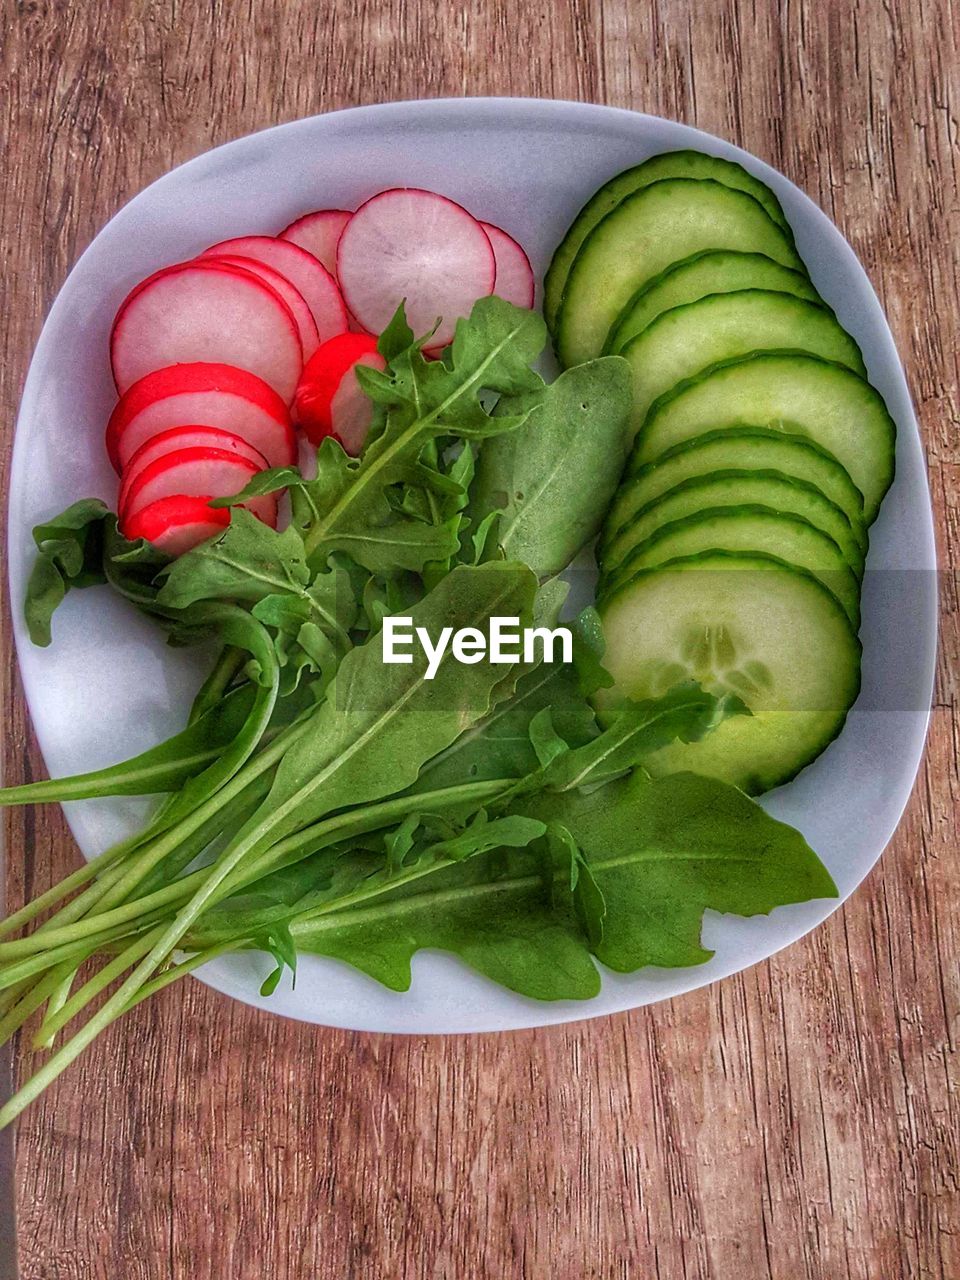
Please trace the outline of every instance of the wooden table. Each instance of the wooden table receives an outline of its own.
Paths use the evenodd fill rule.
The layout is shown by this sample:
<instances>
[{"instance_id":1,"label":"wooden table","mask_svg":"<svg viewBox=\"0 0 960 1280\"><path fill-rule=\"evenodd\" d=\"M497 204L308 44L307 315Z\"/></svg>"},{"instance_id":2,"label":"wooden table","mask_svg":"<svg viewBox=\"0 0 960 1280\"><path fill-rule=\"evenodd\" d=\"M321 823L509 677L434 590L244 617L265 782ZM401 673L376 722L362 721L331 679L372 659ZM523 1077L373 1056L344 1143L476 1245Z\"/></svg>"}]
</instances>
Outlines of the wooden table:
<instances>
[{"instance_id":1,"label":"wooden table","mask_svg":"<svg viewBox=\"0 0 960 1280\"><path fill-rule=\"evenodd\" d=\"M666 115L730 138L784 171L832 215L860 255L884 303L909 373L927 448L944 572L941 665L930 744L913 800L881 867L832 920L785 953L715 987L633 1014L544 1031L454 1040L359 1035L290 1024L234 1004L188 981L116 1025L20 1122L15 1169L19 1259L23 1280L513 1280L762 1280L886 1280L960 1276L958 1028L958 625L956 587L960 477L958 378L958 12L949 0L874 3L870 0L583 0L536 3L336 0L333 4L258 3L12 0L6 5L0 99L6 141L2 175L3 353L0 375L6 452L26 367L45 312L77 256L112 212L167 168L222 141L277 122L345 105L418 96L513 94L594 100ZM78 858L58 810L8 815L9 898L41 890ZM41 775L9 648L5 649L5 773L10 782Z\"/></svg>"}]
</instances>

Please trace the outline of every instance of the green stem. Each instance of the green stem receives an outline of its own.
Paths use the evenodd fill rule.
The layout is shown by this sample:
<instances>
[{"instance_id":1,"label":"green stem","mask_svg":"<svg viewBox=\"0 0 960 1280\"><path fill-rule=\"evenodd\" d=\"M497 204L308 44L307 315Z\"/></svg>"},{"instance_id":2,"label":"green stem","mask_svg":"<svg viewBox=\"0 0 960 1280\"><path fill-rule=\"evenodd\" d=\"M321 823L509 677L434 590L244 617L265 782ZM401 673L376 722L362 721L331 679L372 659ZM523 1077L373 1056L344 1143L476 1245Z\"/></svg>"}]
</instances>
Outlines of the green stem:
<instances>
[{"instance_id":1,"label":"green stem","mask_svg":"<svg viewBox=\"0 0 960 1280\"><path fill-rule=\"evenodd\" d=\"M39 1032L50 1044L58 1032L127 969L147 952L160 935L163 927L159 927L134 939L129 945L82 985L61 1007L46 1016Z\"/></svg>"},{"instance_id":2,"label":"green stem","mask_svg":"<svg viewBox=\"0 0 960 1280\"><path fill-rule=\"evenodd\" d=\"M104 911L123 903L155 866L189 836L201 830L209 820L220 818L226 806L244 796L248 787L257 782L276 764L290 746L305 730L309 722L302 720L291 725L258 755L251 760L228 782L203 804L165 833L130 867L121 880L110 888L100 899L99 911Z\"/></svg>"},{"instance_id":3,"label":"green stem","mask_svg":"<svg viewBox=\"0 0 960 1280\"><path fill-rule=\"evenodd\" d=\"M0 1045L5 1044L16 1032L62 983L69 976L76 972L77 964L69 959L56 967L38 982L24 986L24 991L19 998L5 1013L0 1022Z\"/></svg>"},{"instance_id":4,"label":"green stem","mask_svg":"<svg viewBox=\"0 0 960 1280\"><path fill-rule=\"evenodd\" d=\"M41 954L29 956L12 965L6 967L0 977L0 990L14 986L23 980L43 972L62 961L75 959L78 966L91 954L102 946L128 934L131 930L127 927L121 927L105 931L94 940L86 939L57 946Z\"/></svg>"},{"instance_id":5,"label":"green stem","mask_svg":"<svg viewBox=\"0 0 960 1280\"><path fill-rule=\"evenodd\" d=\"M0 922L0 937L16 931L61 900L74 890L100 874L115 863L142 839L142 835L118 843L89 861L55 885Z\"/></svg>"},{"instance_id":6,"label":"green stem","mask_svg":"<svg viewBox=\"0 0 960 1280\"><path fill-rule=\"evenodd\" d=\"M34 1050L47 1050L51 1048L55 1034L49 1028L57 1013L68 1001L73 984L76 978L76 969L64 975L51 994L41 1024L34 1038L33 1044Z\"/></svg>"},{"instance_id":7,"label":"green stem","mask_svg":"<svg viewBox=\"0 0 960 1280\"><path fill-rule=\"evenodd\" d=\"M127 1012L159 991L192 972L204 964L227 952L238 950L252 943L252 939L242 938L219 943L194 954L178 964L165 970L143 985L137 994L126 1007Z\"/></svg>"},{"instance_id":8,"label":"green stem","mask_svg":"<svg viewBox=\"0 0 960 1280\"><path fill-rule=\"evenodd\" d=\"M245 661L246 655L242 649L228 645L223 648L213 668L196 695L187 722L188 727L192 725L221 699L232 680Z\"/></svg>"}]
</instances>

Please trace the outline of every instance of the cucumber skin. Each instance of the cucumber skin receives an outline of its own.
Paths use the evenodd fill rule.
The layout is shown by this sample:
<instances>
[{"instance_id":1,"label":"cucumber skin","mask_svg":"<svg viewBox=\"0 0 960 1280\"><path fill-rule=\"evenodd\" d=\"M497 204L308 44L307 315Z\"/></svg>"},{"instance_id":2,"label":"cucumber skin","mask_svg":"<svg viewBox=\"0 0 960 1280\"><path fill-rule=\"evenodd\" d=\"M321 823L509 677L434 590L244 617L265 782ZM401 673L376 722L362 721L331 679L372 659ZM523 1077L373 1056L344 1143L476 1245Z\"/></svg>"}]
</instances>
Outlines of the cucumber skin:
<instances>
[{"instance_id":1,"label":"cucumber skin","mask_svg":"<svg viewBox=\"0 0 960 1280\"><path fill-rule=\"evenodd\" d=\"M748 193L711 179L677 179L663 178L633 192L612 208L592 228L581 244L570 266L551 329L554 349L562 366L578 363L601 353L603 342L598 343L596 351L576 351L576 358L568 359L565 350L567 346L565 318L570 298L570 287L579 266L586 258L590 243L603 227L630 205L657 187L678 183L720 189L739 199L749 201L741 208L758 210L764 225L768 225L780 239L785 253L783 258L776 257L772 251L766 255L786 266L805 273L805 265L797 252L793 237L769 216L763 206ZM653 275L659 275L661 271L683 258L676 258L660 267ZM765 247L753 244L748 251L763 252ZM726 249L736 247L729 245L712 246Z\"/></svg>"},{"instance_id":2,"label":"cucumber skin","mask_svg":"<svg viewBox=\"0 0 960 1280\"><path fill-rule=\"evenodd\" d=\"M803 308L810 308L809 314L830 321L830 345L833 346L833 331L850 345L850 357L856 363L847 363L841 359L833 359L807 347L799 346L792 350L792 354L811 354L826 363L837 364L866 381L866 370L858 344L842 327L828 308L767 290L739 290L736 294L719 294L677 307L663 313L644 330L629 341L619 353L632 364L639 359L638 368L642 370L644 363L638 355L641 344L658 339L657 329L665 332L668 325L682 323L682 313L691 313L696 307L705 323L700 331L709 329L709 313L711 309L723 307L730 299L764 298L769 306L782 299L782 306L787 307L794 303ZM637 425L637 435L641 431L655 404L665 396L669 395L686 382L696 378L709 366L703 366L697 373L680 379L647 403ZM755 354L762 350L784 352L782 348L754 348L740 355L746 356ZM737 359L735 354L712 363L729 363ZM645 366L650 367L652 362L648 359Z\"/></svg>"},{"instance_id":3,"label":"cucumber skin","mask_svg":"<svg viewBox=\"0 0 960 1280\"><path fill-rule=\"evenodd\" d=\"M835 457L809 437L790 435L772 428L745 426L739 429L719 430L692 437L673 446L649 461L637 464L631 459L621 480L619 491L610 507L598 546L601 551L622 523L618 505L623 496L630 491L631 484L674 460L690 455L695 457L700 450L727 441L734 446L739 442L784 443L796 450L816 456L823 465L834 472L838 484L845 492L846 502L840 502L812 479L784 470L782 474L814 486L844 511L848 517L865 555L869 546L863 510L863 498L847 471ZM781 470L785 461L780 459L781 467L761 467L760 470ZM691 475L715 473L713 469ZM745 469L741 462L736 469Z\"/></svg>"},{"instance_id":4,"label":"cucumber skin","mask_svg":"<svg viewBox=\"0 0 960 1280\"><path fill-rule=\"evenodd\" d=\"M688 478L672 486L632 511L626 521L621 521L615 528L610 522L610 512L598 548L603 573L610 576L624 560L624 555L609 564L609 550L623 534L627 534L638 521L665 498L678 493L692 491L718 479L734 480L759 478L787 484L820 498L837 512L847 523L851 539L857 544L857 534L845 512L811 483L768 468L718 469L706 475ZM802 513L788 512L806 520L843 548L833 533L817 524L812 518ZM862 552L850 566L858 579L862 579L864 565ZM731 501L724 506L744 506L767 505L758 497L746 502ZM622 482L620 492L629 490L629 482ZM625 555L629 555L633 547L627 547Z\"/></svg>"},{"instance_id":5,"label":"cucumber skin","mask_svg":"<svg viewBox=\"0 0 960 1280\"><path fill-rule=\"evenodd\" d=\"M583 241L597 223L628 196L649 183L635 184L635 177L638 173L668 159L681 161L693 159L698 166L704 159L734 166L767 192L769 206L758 198L760 205L793 243L793 233L776 196L769 187L736 162L730 161L688 148L675 151L660 153L615 175L596 190L575 216L554 253L544 279L544 293L543 312L549 328L553 332L563 293L572 263ZM600 209L587 231L578 237L577 245L571 246L575 231L588 214Z\"/></svg>"},{"instance_id":6,"label":"cucumber skin","mask_svg":"<svg viewBox=\"0 0 960 1280\"><path fill-rule=\"evenodd\" d=\"M856 659L851 687L845 692L846 704L832 729L822 740L814 752L794 767L778 770L774 768L745 775L736 784L749 795L759 795L789 782L818 758L839 735L844 727L848 713L860 692L862 677L861 669L862 645L858 636L851 628L842 608L828 590L808 571L765 553L755 553L749 556L742 553L717 550L705 554L679 557L660 565L641 570L603 601L598 601L597 608L602 618L606 609L637 580L668 570L702 567L705 560L727 562L725 566L731 569L754 567L791 573L809 581L831 603L847 626L856 651ZM663 768L655 755L645 762L645 766L655 776L678 771L674 764ZM602 702L604 690L594 699L598 717L603 724L605 718ZM695 759L682 767L697 773ZM688 750L694 750L698 744L688 744Z\"/></svg>"},{"instance_id":7,"label":"cucumber skin","mask_svg":"<svg viewBox=\"0 0 960 1280\"><path fill-rule=\"evenodd\" d=\"M790 349L768 349L713 363L689 378L682 380L652 403L637 433L628 469L645 465L654 460L656 454L641 461L646 430L660 412L685 392L701 385L712 376L756 362L772 362L776 360L801 360L856 378L873 394L889 427L887 457L888 466L884 469L884 480L871 502L858 484L864 499L864 517L868 527L875 519L884 496L895 478L896 425L881 395L867 380L840 363L828 360L813 353ZM769 424L744 417L728 424L730 429L776 429ZM793 435L797 434L845 464L814 436L805 436L800 432L784 432ZM674 448L698 437L694 434L670 446ZM722 424L714 423L711 433L718 431ZM853 474L845 467L855 484ZM792 423L793 427L801 427L800 423Z\"/></svg>"},{"instance_id":8,"label":"cucumber skin","mask_svg":"<svg viewBox=\"0 0 960 1280\"><path fill-rule=\"evenodd\" d=\"M632 566L644 549L676 532L718 516L731 515L748 518L752 515L763 517L773 516L783 520L808 526L834 546L842 562L843 552L830 536L817 529L802 517L786 514L758 504L741 505L704 509L696 514L683 517L663 526L633 548L609 575L602 572L597 588L597 604L611 602L623 586L639 573L662 566ZM858 632L860 623L859 606L859 584L852 569L844 564L852 584L850 607L846 606L840 598L818 579L813 571L783 558L780 562L814 578L835 601L844 614L848 624L854 632ZM744 558L750 555L780 559L769 552L711 548L709 554L720 553ZM696 554L703 558L709 552L705 549ZM840 570L823 569L831 574ZM673 559L686 559L690 557L678 556Z\"/></svg>"},{"instance_id":9,"label":"cucumber skin","mask_svg":"<svg viewBox=\"0 0 960 1280\"><path fill-rule=\"evenodd\" d=\"M832 310L820 297L807 276L794 268L784 266L761 253L739 252L735 250L703 250L669 266L638 289L623 309L611 328L604 346L604 354L618 353L622 347L642 330L629 334L625 341L620 337L626 322L632 312L642 299L684 268L692 267L705 258L722 253L753 260L762 259L784 272L796 277L796 292L787 289L779 290L818 305L834 314ZM746 285L748 289L753 288L768 291L778 291L775 285ZM718 290L724 292L739 292L744 290L739 288ZM699 297L708 296L707 292ZM709 293L718 292L710 289Z\"/></svg>"}]
</instances>

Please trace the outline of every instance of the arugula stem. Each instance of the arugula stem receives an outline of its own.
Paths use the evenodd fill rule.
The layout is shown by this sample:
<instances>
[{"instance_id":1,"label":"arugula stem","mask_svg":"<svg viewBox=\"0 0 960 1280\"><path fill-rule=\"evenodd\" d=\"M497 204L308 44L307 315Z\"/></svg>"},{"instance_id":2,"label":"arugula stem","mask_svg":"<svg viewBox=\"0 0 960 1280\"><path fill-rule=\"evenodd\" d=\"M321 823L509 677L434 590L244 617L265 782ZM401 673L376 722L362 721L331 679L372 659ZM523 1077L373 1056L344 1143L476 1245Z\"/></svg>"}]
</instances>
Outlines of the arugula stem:
<instances>
[{"instance_id":1,"label":"arugula stem","mask_svg":"<svg viewBox=\"0 0 960 1280\"><path fill-rule=\"evenodd\" d=\"M256 814L208 871L205 882L165 928L149 950L122 984L80 1030L57 1051L44 1065L0 1110L0 1130L14 1119L69 1066L104 1029L121 1016L140 990L188 932L232 872L263 843L286 806L278 811L258 818ZM16 980L25 975L24 968L40 959L50 963L50 956L32 958L10 968ZM68 958L55 953L65 949L54 948L55 958ZM113 940L109 931L102 940ZM467 784L467 786L491 786L487 784ZM401 801L409 807L409 797ZM351 902L355 895L348 895Z\"/></svg>"},{"instance_id":2,"label":"arugula stem","mask_svg":"<svg viewBox=\"0 0 960 1280\"><path fill-rule=\"evenodd\" d=\"M43 972L62 961L75 958L78 965L101 946L125 936L131 932L130 926L121 926L106 930L94 940L84 939L58 945L41 954L28 956L17 963L7 966L0 976L0 990L14 986L22 980Z\"/></svg>"},{"instance_id":3,"label":"arugula stem","mask_svg":"<svg viewBox=\"0 0 960 1280\"><path fill-rule=\"evenodd\" d=\"M72 959L63 962L37 982L32 984L27 983L21 984L23 993L0 1020L0 1045L4 1045L29 1018L61 985L67 977L74 975L79 965Z\"/></svg>"},{"instance_id":4,"label":"arugula stem","mask_svg":"<svg viewBox=\"0 0 960 1280\"><path fill-rule=\"evenodd\" d=\"M36 1047L49 1047L57 1033L127 969L147 952L160 935L161 926L135 938L126 949L119 953L81 986L62 1006L46 1015L38 1033L38 1038L44 1035L45 1043L41 1046L35 1041Z\"/></svg>"},{"instance_id":5,"label":"arugula stem","mask_svg":"<svg viewBox=\"0 0 960 1280\"><path fill-rule=\"evenodd\" d=\"M303 857L335 843L391 825L398 818L403 818L414 808L432 812L470 802L481 804L496 797L512 785L512 779L493 779L453 786L415 795L405 795L325 818L293 834L266 850L225 888L229 894L284 866L291 865Z\"/></svg>"},{"instance_id":6,"label":"arugula stem","mask_svg":"<svg viewBox=\"0 0 960 1280\"><path fill-rule=\"evenodd\" d=\"M51 1049L55 1032L48 1031L48 1024L63 1007L67 1002L76 977L76 969L65 975L57 985L49 998L42 1022L34 1038L33 1047L37 1050L46 1050Z\"/></svg>"},{"instance_id":7,"label":"arugula stem","mask_svg":"<svg viewBox=\"0 0 960 1280\"><path fill-rule=\"evenodd\" d=\"M245 652L238 647L227 645L222 650L213 668L200 688L191 707L187 723L188 727L192 725L221 699L236 673L242 666L246 658Z\"/></svg>"},{"instance_id":8,"label":"arugula stem","mask_svg":"<svg viewBox=\"0 0 960 1280\"><path fill-rule=\"evenodd\" d=\"M201 830L208 820L220 818L226 805L245 795L249 786L261 779L279 760L288 748L307 728L309 721L302 720L291 725L258 755L254 757L211 797L157 840L128 870L122 879L101 897L99 911L105 911L124 902L146 876L162 859L175 850L184 839Z\"/></svg>"},{"instance_id":9,"label":"arugula stem","mask_svg":"<svg viewBox=\"0 0 960 1280\"><path fill-rule=\"evenodd\" d=\"M46 891L0 922L0 938L17 930L60 901L76 888L80 887L112 866L143 839L143 832L136 836L117 843L92 859Z\"/></svg>"},{"instance_id":10,"label":"arugula stem","mask_svg":"<svg viewBox=\"0 0 960 1280\"><path fill-rule=\"evenodd\" d=\"M151 996L224 953L239 950L253 942L251 938L232 939L216 944L194 954L178 964L168 968L143 985L137 994L126 1007L127 1012Z\"/></svg>"}]
</instances>

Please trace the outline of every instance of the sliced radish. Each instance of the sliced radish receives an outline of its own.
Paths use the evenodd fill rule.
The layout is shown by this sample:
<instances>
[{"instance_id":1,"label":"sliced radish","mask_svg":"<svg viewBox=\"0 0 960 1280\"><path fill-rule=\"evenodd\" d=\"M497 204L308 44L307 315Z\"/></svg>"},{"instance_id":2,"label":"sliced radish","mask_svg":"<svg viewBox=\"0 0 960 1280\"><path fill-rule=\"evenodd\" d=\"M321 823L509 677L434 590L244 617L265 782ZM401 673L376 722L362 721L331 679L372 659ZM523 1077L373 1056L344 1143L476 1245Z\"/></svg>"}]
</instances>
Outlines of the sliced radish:
<instances>
[{"instance_id":1,"label":"sliced radish","mask_svg":"<svg viewBox=\"0 0 960 1280\"><path fill-rule=\"evenodd\" d=\"M121 394L147 373L181 362L212 361L235 365L263 378L288 403L293 394L302 368L302 350L295 319L279 295L262 279L241 269L212 261L184 263L158 271L130 293L117 314L111 335L110 352L115 382Z\"/></svg>"},{"instance_id":2,"label":"sliced radish","mask_svg":"<svg viewBox=\"0 0 960 1280\"><path fill-rule=\"evenodd\" d=\"M483 222L481 224L489 239L495 256L496 270L494 293L505 300L523 308L533 308L535 292L535 280L529 258L518 242L496 225Z\"/></svg>"},{"instance_id":3,"label":"sliced radish","mask_svg":"<svg viewBox=\"0 0 960 1280\"><path fill-rule=\"evenodd\" d=\"M257 466L224 450L202 447L187 449L160 457L141 469L126 495L120 514L124 525L143 508L160 499L174 495L226 497L239 493L260 470ZM277 500L274 494L249 499L243 505L264 522L275 527L277 516Z\"/></svg>"},{"instance_id":4,"label":"sliced radish","mask_svg":"<svg viewBox=\"0 0 960 1280\"><path fill-rule=\"evenodd\" d=\"M310 358L319 345L319 335L313 315L302 294L289 281L284 275L256 259L240 256L224 256L217 261L247 270L265 280L282 298L292 312L298 328L304 362Z\"/></svg>"},{"instance_id":5,"label":"sliced radish","mask_svg":"<svg viewBox=\"0 0 960 1280\"><path fill-rule=\"evenodd\" d=\"M198 425L178 426L153 436L133 455L124 471L119 493L118 505L121 510L125 507L128 494L140 473L157 459L186 449L199 448L214 448L240 458L250 463L258 470L266 470L268 465L265 457L239 436L219 429Z\"/></svg>"},{"instance_id":6,"label":"sliced radish","mask_svg":"<svg viewBox=\"0 0 960 1280\"><path fill-rule=\"evenodd\" d=\"M267 383L247 371L220 363L190 363L176 365L150 373L132 385L119 400L110 418L106 433L107 450L115 470L122 471L136 452L154 435L185 423L214 427L240 436L263 455L271 467L294 464L297 454L296 438L285 403Z\"/></svg>"},{"instance_id":7,"label":"sliced radish","mask_svg":"<svg viewBox=\"0 0 960 1280\"><path fill-rule=\"evenodd\" d=\"M352 215L349 211L330 209L309 213L297 219L280 233L279 238L297 245L316 257L332 276L336 279L337 244L344 227Z\"/></svg>"},{"instance_id":8,"label":"sliced radish","mask_svg":"<svg viewBox=\"0 0 960 1280\"><path fill-rule=\"evenodd\" d=\"M154 501L123 522L122 534L129 540L145 539L161 550L172 556L180 555L221 532L230 522L230 509L216 509L208 506L209 496L173 495Z\"/></svg>"},{"instance_id":9,"label":"sliced radish","mask_svg":"<svg viewBox=\"0 0 960 1280\"><path fill-rule=\"evenodd\" d=\"M313 315L321 342L347 329L347 316L345 304L337 283L329 271L310 253L291 242L268 236L250 236L231 239L212 246L204 251L203 258L241 255L255 259L283 274L302 295Z\"/></svg>"},{"instance_id":10,"label":"sliced radish","mask_svg":"<svg viewBox=\"0 0 960 1280\"><path fill-rule=\"evenodd\" d=\"M361 388L355 372L358 364L382 370L387 364L377 350L376 339L367 334L347 333L338 336L321 345L305 369L296 393L293 406L294 419L314 445L319 445L325 436L334 435L349 454L358 455L363 447L373 414L373 403Z\"/></svg>"},{"instance_id":11,"label":"sliced radish","mask_svg":"<svg viewBox=\"0 0 960 1280\"><path fill-rule=\"evenodd\" d=\"M366 331L382 332L401 302L405 302L408 323L419 337L430 331L440 316L440 324L430 342L431 348L443 347L452 339L457 318L468 314L476 300L493 292L496 267L494 253L484 229L465 209L441 195L418 189L393 189L378 194L361 206L344 228L338 247L338 277L349 309Z\"/></svg>"}]
</instances>

